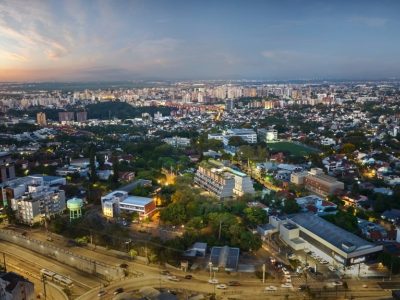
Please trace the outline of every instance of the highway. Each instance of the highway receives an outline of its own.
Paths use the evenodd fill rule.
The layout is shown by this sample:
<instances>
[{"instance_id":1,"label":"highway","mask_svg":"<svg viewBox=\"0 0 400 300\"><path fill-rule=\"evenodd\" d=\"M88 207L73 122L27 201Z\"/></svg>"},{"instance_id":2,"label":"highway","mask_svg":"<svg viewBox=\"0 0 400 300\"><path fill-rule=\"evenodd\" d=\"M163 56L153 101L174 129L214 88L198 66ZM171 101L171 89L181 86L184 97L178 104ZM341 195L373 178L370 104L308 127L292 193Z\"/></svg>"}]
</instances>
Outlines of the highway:
<instances>
[{"instance_id":1,"label":"highway","mask_svg":"<svg viewBox=\"0 0 400 300\"><path fill-rule=\"evenodd\" d=\"M42 293L42 284L40 281L40 269L45 268L70 278L74 282L74 286L71 291L73 296L78 296L106 282L96 277L87 274L32 251L4 241L0 241L0 251L6 254L6 264L9 270L14 270L31 280L35 283L36 292L39 288Z\"/></svg>"},{"instance_id":2,"label":"highway","mask_svg":"<svg viewBox=\"0 0 400 300\"><path fill-rule=\"evenodd\" d=\"M160 275L160 267L155 265L146 265L137 261L133 262L125 259L119 253L99 248L95 251L81 247L68 247L69 251L100 261L113 265L119 265L125 262L132 274L127 278L110 283L106 288L107 294L103 299L112 299L113 290L121 286L128 292L134 292L142 287L151 286L156 288L160 287L172 289L185 289L189 295L191 291L206 293L213 293L214 287L207 283L210 274L206 271L198 271L191 273L195 277L190 280L184 279L185 272L169 269L171 273L180 278L181 282L173 282ZM72 291L72 299L82 295L78 299L96 299L101 285L107 283L96 277L86 274L29 250L7 242L0 241L0 251L5 252L10 268L20 272L25 271L24 275L35 283L35 288L41 288L41 283L38 278L40 268L46 268L71 278L75 285ZM237 287L229 287L227 291L216 290L217 295L253 299L284 299L286 294L292 299L304 299L305 295L301 291L281 288L279 280L268 281L264 284L252 274L234 273L229 274L223 273L217 273L217 277L220 283L226 283L232 280L239 280L243 286ZM338 297L344 299L344 296L353 296L357 299L390 299L390 291L382 289L377 281L368 281L368 288L362 287L367 281L354 279L346 281L350 290L345 292L343 288L339 287L337 293ZM332 299L336 299L336 289L330 284L326 282L319 282L310 280L309 284L312 289L320 290L323 295L328 295ZM66 241L65 238L53 235L53 243L61 248ZM29 231L28 235L37 239L45 239L46 235L39 231L35 232ZM276 292L265 292L264 288L270 284L279 288ZM302 282L294 278L294 285L296 289ZM58 300L57 296L47 298ZM324 284L331 287L322 289Z\"/></svg>"}]
</instances>

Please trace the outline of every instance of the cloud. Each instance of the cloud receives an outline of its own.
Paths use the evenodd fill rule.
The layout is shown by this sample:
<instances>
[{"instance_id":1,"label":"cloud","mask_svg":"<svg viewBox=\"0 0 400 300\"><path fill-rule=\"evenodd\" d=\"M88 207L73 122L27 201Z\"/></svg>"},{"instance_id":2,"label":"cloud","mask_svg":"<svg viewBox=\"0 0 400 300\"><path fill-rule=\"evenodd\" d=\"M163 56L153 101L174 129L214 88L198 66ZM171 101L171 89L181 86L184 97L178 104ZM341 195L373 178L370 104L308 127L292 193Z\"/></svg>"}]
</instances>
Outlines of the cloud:
<instances>
[{"instance_id":1,"label":"cloud","mask_svg":"<svg viewBox=\"0 0 400 300\"><path fill-rule=\"evenodd\" d=\"M260 53L265 58L272 62L281 63L285 63L300 58L301 55L298 52L289 50L267 50Z\"/></svg>"},{"instance_id":2,"label":"cloud","mask_svg":"<svg viewBox=\"0 0 400 300\"><path fill-rule=\"evenodd\" d=\"M379 17L374 17L358 16L354 16L349 19L350 22L353 23L360 25L374 28L378 28L385 27L388 22L388 19L383 18Z\"/></svg>"},{"instance_id":3,"label":"cloud","mask_svg":"<svg viewBox=\"0 0 400 300\"><path fill-rule=\"evenodd\" d=\"M28 58L26 56L16 53L5 51L1 51L1 53L2 57L6 59L6 60L10 60L20 62L24 62L28 61Z\"/></svg>"}]
</instances>

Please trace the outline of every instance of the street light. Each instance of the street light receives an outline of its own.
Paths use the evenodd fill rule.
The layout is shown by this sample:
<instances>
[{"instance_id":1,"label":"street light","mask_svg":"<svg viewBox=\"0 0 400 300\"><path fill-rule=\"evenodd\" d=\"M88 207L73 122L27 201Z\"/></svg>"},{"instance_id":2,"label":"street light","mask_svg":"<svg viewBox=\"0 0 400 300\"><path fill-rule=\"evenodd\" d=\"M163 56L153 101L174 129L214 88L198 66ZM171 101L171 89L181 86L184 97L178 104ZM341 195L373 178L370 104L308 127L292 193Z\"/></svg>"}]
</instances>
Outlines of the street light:
<instances>
[{"instance_id":1,"label":"street light","mask_svg":"<svg viewBox=\"0 0 400 300\"><path fill-rule=\"evenodd\" d=\"M212 278L212 268L213 264L210 260L209 265L210 277L210 281Z\"/></svg>"}]
</instances>

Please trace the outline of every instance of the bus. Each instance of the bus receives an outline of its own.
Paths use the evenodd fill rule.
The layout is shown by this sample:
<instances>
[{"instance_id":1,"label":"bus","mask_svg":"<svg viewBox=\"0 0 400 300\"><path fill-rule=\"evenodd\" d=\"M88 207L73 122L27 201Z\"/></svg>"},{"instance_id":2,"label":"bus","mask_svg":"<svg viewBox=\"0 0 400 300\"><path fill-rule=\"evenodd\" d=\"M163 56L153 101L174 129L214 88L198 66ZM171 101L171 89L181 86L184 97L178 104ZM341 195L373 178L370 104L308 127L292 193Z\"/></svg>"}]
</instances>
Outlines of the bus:
<instances>
[{"instance_id":1,"label":"bus","mask_svg":"<svg viewBox=\"0 0 400 300\"><path fill-rule=\"evenodd\" d=\"M56 274L56 273L46 269L41 269L40 272L42 278L45 277L47 279L53 280L53 278Z\"/></svg>"},{"instance_id":2,"label":"bus","mask_svg":"<svg viewBox=\"0 0 400 300\"><path fill-rule=\"evenodd\" d=\"M70 288L73 286L73 281L68 278L64 276L57 274L53 277L53 280L54 282L67 287Z\"/></svg>"}]
</instances>

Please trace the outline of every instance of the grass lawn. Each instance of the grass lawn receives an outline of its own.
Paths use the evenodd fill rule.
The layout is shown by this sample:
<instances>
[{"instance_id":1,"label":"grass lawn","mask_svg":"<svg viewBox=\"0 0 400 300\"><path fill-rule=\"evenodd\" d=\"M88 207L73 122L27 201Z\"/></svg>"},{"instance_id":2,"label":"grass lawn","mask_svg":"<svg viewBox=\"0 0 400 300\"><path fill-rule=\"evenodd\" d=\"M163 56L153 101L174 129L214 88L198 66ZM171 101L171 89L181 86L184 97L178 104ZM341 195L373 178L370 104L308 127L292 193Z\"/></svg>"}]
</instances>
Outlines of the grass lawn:
<instances>
[{"instance_id":1,"label":"grass lawn","mask_svg":"<svg viewBox=\"0 0 400 300\"><path fill-rule=\"evenodd\" d=\"M302 156L306 155L310 153L316 152L315 150L305 145L297 144L294 143L289 141L282 141L278 142L268 143L268 147L272 150L277 151L285 151L289 152L293 155L298 156Z\"/></svg>"}]
</instances>

